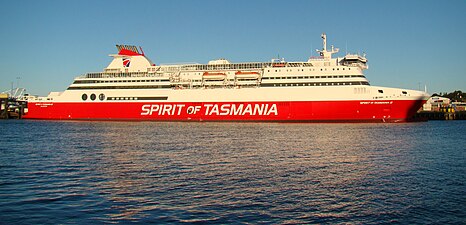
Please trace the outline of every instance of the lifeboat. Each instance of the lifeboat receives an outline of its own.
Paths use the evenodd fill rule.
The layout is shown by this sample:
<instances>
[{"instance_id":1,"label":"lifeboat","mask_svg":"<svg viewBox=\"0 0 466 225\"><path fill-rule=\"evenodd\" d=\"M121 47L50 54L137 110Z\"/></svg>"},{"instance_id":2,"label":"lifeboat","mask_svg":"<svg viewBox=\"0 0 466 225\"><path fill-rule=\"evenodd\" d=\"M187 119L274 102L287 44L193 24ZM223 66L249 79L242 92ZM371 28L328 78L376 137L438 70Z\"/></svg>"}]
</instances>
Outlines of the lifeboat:
<instances>
[{"instance_id":1,"label":"lifeboat","mask_svg":"<svg viewBox=\"0 0 466 225\"><path fill-rule=\"evenodd\" d=\"M259 73L258 72L250 71L238 71L235 73L235 77L238 78L240 78L247 79L245 78L254 79L252 78L257 79L259 77Z\"/></svg>"},{"instance_id":2,"label":"lifeboat","mask_svg":"<svg viewBox=\"0 0 466 225\"><path fill-rule=\"evenodd\" d=\"M287 64L283 63L279 62L281 63L273 63L272 66L275 67L285 67L285 65Z\"/></svg>"},{"instance_id":3,"label":"lifeboat","mask_svg":"<svg viewBox=\"0 0 466 225\"><path fill-rule=\"evenodd\" d=\"M226 78L226 74L221 72L204 72L203 75L203 79L206 80L224 80Z\"/></svg>"}]
</instances>

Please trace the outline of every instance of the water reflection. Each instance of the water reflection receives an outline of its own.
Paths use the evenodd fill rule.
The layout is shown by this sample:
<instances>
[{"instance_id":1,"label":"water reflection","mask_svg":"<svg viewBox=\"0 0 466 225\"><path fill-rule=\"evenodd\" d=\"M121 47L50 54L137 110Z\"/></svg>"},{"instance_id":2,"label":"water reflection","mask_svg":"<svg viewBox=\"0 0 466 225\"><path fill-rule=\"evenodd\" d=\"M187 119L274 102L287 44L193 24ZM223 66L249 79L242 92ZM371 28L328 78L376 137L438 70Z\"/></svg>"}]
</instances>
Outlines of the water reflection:
<instances>
[{"instance_id":1,"label":"water reflection","mask_svg":"<svg viewBox=\"0 0 466 225\"><path fill-rule=\"evenodd\" d=\"M100 126L98 132L102 141L100 148L101 154L97 164L93 165L97 173L101 174L103 181L97 184L100 194L105 197L111 202L111 206L106 215L109 220L134 220L148 215L143 212L151 210L158 208L157 204L153 200L153 187L154 179L153 174L159 170L156 164L159 161L153 161L148 157L147 146L148 135L144 135L144 131L139 130L143 127L137 126L133 126L129 123L114 123L109 126ZM105 220L107 218L99 218Z\"/></svg>"},{"instance_id":2,"label":"water reflection","mask_svg":"<svg viewBox=\"0 0 466 225\"><path fill-rule=\"evenodd\" d=\"M314 210L291 214L295 217L335 217L334 212L352 207L356 210L360 210L359 206L349 204L363 197L364 193L354 193L351 187L365 185L372 179L371 171L379 166L374 164L374 152L366 146L372 145L373 133L363 127L351 125L303 125L263 124L247 124L211 123L205 124L149 123L126 124L122 123L100 128L99 132L102 140L102 162L94 166L105 178L98 188L113 204L108 217L112 219L132 219L144 217L154 210L180 210L180 215L174 215L174 219L183 220L194 218L183 218L184 214L189 215L197 211L204 211L207 206L214 206L224 213L234 211L254 210L262 216L274 217L267 209L272 209L272 212L298 212L303 206ZM226 215L217 212L215 218L222 218Z\"/></svg>"}]
</instances>

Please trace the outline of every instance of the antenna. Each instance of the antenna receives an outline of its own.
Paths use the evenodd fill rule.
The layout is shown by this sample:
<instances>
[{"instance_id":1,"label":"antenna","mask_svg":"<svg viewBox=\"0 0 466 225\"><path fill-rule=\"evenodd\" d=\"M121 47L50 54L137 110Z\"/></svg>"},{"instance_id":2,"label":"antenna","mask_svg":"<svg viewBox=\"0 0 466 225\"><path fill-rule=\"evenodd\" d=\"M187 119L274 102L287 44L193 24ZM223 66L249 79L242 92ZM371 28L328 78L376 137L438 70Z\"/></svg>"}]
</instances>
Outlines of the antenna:
<instances>
[{"instance_id":1,"label":"antenna","mask_svg":"<svg viewBox=\"0 0 466 225\"><path fill-rule=\"evenodd\" d=\"M143 50L141 46L139 46L140 51L141 49L141 54L144 56L145 55Z\"/></svg>"},{"instance_id":2,"label":"antenna","mask_svg":"<svg viewBox=\"0 0 466 225\"><path fill-rule=\"evenodd\" d=\"M327 46L326 38L326 34L324 33L322 33L321 37L323 40L323 51L326 51L326 44Z\"/></svg>"}]
</instances>

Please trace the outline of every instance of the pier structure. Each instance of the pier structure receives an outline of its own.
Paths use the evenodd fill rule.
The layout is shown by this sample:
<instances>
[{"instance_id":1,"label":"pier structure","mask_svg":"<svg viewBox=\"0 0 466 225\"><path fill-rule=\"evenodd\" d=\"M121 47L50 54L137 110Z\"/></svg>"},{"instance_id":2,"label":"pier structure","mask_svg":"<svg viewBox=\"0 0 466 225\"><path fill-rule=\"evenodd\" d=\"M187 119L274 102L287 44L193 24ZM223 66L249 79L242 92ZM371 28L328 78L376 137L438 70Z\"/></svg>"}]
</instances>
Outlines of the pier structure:
<instances>
[{"instance_id":1,"label":"pier structure","mask_svg":"<svg viewBox=\"0 0 466 225\"><path fill-rule=\"evenodd\" d=\"M27 109L27 103L24 99L25 94L24 93L25 89L23 88L17 88L11 90L0 93L0 119L21 119L24 114L26 109Z\"/></svg>"},{"instance_id":2,"label":"pier structure","mask_svg":"<svg viewBox=\"0 0 466 225\"><path fill-rule=\"evenodd\" d=\"M425 120L465 120L466 118L466 103L464 102L448 102L448 103L432 105L428 107L425 107L416 114L416 118L422 119Z\"/></svg>"},{"instance_id":3,"label":"pier structure","mask_svg":"<svg viewBox=\"0 0 466 225\"><path fill-rule=\"evenodd\" d=\"M8 94L0 94L0 119L7 119L8 117Z\"/></svg>"},{"instance_id":4,"label":"pier structure","mask_svg":"<svg viewBox=\"0 0 466 225\"><path fill-rule=\"evenodd\" d=\"M421 111L417 113L416 117L421 119L432 120L466 120L466 111L443 111L445 112L439 111Z\"/></svg>"}]
</instances>

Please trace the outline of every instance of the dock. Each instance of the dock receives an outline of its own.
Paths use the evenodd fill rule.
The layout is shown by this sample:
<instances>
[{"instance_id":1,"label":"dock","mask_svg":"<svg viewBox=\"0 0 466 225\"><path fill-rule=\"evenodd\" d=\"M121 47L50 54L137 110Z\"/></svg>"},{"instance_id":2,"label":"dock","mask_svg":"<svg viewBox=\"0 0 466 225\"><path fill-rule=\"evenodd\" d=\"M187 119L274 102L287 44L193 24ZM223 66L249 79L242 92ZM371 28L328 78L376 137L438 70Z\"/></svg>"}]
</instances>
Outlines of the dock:
<instances>
[{"instance_id":1,"label":"dock","mask_svg":"<svg viewBox=\"0 0 466 225\"><path fill-rule=\"evenodd\" d=\"M24 114L24 110L26 107L27 102L18 100L16 98L12 98L7 94L3 93L1 94L0 95L0 119L21 119Z\"/></svg>"},{"instance_id":2,"label":"dock","mask_svg":"<svg viewBox=\"0 0 466 225\"><path fill-rule=\"evenodd\" d=\"M426 120L465 120L466 118L466 111L444 111L446 112L438 111L421 111L417 113L415 117L418 118Z\"/></svg>"}]
</instances>

